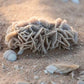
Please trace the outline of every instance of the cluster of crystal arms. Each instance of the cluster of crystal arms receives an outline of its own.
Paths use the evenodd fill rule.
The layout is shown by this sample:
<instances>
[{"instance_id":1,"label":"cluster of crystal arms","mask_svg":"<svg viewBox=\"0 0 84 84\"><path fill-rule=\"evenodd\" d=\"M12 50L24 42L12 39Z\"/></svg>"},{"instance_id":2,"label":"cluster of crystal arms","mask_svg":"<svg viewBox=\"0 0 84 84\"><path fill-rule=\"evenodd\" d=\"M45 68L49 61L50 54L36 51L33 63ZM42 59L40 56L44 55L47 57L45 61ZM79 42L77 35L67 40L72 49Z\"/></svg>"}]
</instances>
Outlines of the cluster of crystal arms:
<instances>
[{"instance_id":1,"label":"cluster of crystal arms","mask_svg":"<svg viewBox=\"0 0 84 84\"><path fill-rule=\"evenodd\" d=\"M15 22L11 24L13 25L9 26L9 28L7 30L5 38L5 42L8 46L9 48L14 49L19 48L20 51L28 49L33 51L31 52L36 52L47 53L48 50L51 50L57 48L62 49L60 48L66 49L70 49L72 45L77 44L78 40L78 33L74 30L73 29L70 25L68 25L66 20L63 20L60 18L57 19L53 22L46 21L45 19L32 18L27 21Z\"/></svg>"}]
</instances>

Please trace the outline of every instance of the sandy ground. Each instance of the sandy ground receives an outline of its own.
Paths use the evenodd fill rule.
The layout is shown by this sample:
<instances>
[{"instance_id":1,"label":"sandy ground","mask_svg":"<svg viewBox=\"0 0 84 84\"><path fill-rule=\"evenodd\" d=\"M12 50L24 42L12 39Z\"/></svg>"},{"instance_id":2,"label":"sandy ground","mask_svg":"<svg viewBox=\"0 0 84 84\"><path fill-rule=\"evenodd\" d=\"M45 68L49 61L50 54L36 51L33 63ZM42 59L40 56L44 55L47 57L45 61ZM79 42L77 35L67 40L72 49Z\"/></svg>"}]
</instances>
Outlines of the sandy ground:
<instances>
[{"instance_id":1,"label":"sandy ground","mask_svg":"<svg viewBox=\"0 0 84 84\"><path fill-rule=\"evenodd\" d=\"M45 75L44 70L46 66L52 63L62 63L60 62L69 63L74 63L80 65L80 67L79 71L84 70L84 0L81 0L80 4L78 5L70 2L66 3L65 3L60 0L0 0L0 41L1 39L0 43L2 44L3 48L4 49L0 50L0 84L15 84L19 81L24 81L29 82L32 84L39 84L43 81L47 83L45 84L51 84L50 81L53 81L57 83L55 84L77 84L77 79L72 79L70 75L66 76L60 75L49 75L51 74ZM3 56L4 51L8 49L4 43L4 39L5 33L8 27L11 23L15 21L26 20L33 16L37 16L39 18L45 18L49 20L50 21L52 21L59 17L63 19L66 19L70 25L74 27L74 29L78 31L79 35L79 41L78 45L71 50L70 51L58 50L49 51L47 55L34 54L28 51L26 51L23 55L19 56L17 61L13 62L12 63L4 59ZM20 67L24 68L22 69L17 70L13 67L17 65ZM38 80L34 79L34 76L38 76L39 78ZM2 64L6 65L5 66L5 69L2 68Z\"/></svg>"}]
</instances>

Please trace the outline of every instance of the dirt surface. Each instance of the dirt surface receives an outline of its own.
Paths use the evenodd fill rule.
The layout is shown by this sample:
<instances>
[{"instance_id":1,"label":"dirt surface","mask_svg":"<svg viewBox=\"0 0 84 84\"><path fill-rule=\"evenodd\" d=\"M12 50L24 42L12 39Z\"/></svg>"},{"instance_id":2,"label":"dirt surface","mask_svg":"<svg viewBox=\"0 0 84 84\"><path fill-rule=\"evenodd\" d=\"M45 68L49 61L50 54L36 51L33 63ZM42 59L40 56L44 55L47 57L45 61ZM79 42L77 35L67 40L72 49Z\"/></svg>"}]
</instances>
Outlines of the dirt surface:
<instances>
[{"instance_id":1,"label":"dirt surface","mask_svg":"<svg viewBox=\"0 0 84 84\"><path fill-rule=\"evenodd\" d=\"M55 84L77 84L77 79L72 79L70 75L66 76L62 75L54 75L48 74L47 76L44 72L46 66L53 63L62 63L60 62L68 63L72 63L80 65L80 67L79 71L84 70L84 0L79 0L81 1L79 5L70 2L65 3L60 0L0 0L0 40L1 40L0 42L4 49L0 50L0 84L15 84L19 81L24 81L29 82L35 84L40 84L42 81L46 83L44 84L52 84L49 82L53 81L57 83ZM55 50L49 51L46 55L42 55L35 53L35 54L28 51L25 51L23 55L19 56L18 55L18 60L14 62L10 62L4 59L3 56L4 51L8 49L4 43L4 39L5 33L8 27L11 23L15 21L26 20L33 16L37 16L39 18L45 18L48 20L52 21L59 17L63 19L66 19L71 26L73 26L74 29L78 31L79 35L79 41L78 45L73 47L74 48L69 51L63 50ZM18 66L23 69L15 69L14 67L18 65ZM33 77L37 76L40 78L37 80ZM2 66L3 63L5 66L5 70Z\"/></svg>"}]
</instances>

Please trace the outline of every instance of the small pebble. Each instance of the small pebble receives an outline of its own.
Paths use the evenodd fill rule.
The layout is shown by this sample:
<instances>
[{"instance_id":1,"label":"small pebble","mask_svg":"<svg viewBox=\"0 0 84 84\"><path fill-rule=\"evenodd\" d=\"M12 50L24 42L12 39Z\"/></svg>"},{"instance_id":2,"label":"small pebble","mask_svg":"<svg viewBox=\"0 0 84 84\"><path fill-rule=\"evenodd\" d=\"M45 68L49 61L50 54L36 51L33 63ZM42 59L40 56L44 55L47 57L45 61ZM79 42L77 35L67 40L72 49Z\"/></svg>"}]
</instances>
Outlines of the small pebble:
<instances>
[{"instance_id":1,"label":"small pebble","mask_svg":"<svg viewBox=\"0 0 84 84\"><path fill-rule=\"evenodd\" d=\"M51 81L51 84L57 84L55 82Z\"/></svg>"},{"instance_id":2,"label":"small pebble","mask_svg":"<svg viewBox=\"0 0 84 84\"><path fill-rule=\"evenodd\" d=\"M19 70L19 66L18 65L14 65L14 69L17 70Z\"/></svg>"},{"instance_id":3,"label":"small pebble","mask_svg":"<svg viewBox=\"0 0 84 84\"><path fill-rule=\"evenodd\" d=\"M12 50L8 50L4 52L6 53L3 54L3 56L6 60L11 61L11 62L16 61L17 57L15 52Z\"/></svg>"},{"instance_id":4,"label":"small pebble","mask_svg":"<svg viewBox=\"0 0 84 84\"><path fill-rule=\"evenodd\" d=\"M12 72L13 71L9 72L8 71L7 75L13 75Z\"/></svg>"},{"instance_id":5,"label":"small pebble","mask_svg":"<svg viewBox=\"0 0 84 84\"><path fill-rule=\"evenodd\" d=\"M5 69L6 68L4 64L2 62L2 69Z\"/></svg>"},{"instance_id":6,"label":"small pebble","mask_svg":"<svg viewBox=\"0 0 84 84\"><path fill-rule=\"evenodd\" d=\"M84 84L84 81L79 80L77 83L78 84Z\"/></svg>"},{"instance_id":7,"label":"small pebble","mask_svg":"<svg viewBox=\"0 0 84 84\"><path fill-rule=\"evenodd\" d=\"M17 82L17 84L29 84L31 83L25 82Z\"/></svg>"},{"instance_id":8,"label":"small pebble","mask_svg":"<svg viewBox=\"0 0 84 84\"><path fill-rule=\"evenodd\" d=\"M58 68L54 67L56 66L50 65L46 67L46 69L49 73L53 74L56 70Z\"/></svg>"},{"instance_id":9,"label":"small pebble","mask_svg":"<svg viewBox=\"0 0 84 84\"><path fill-rule=\"evenodd\" d=\"M60 80L60 82L61 84L65 84L63 80Z\"/></svg>"},{"instance_id":10,"label":"small pebble","mask_svg":"<svg viewBox=\"0 0 84 84\"><path fill-rule=\"evenodd\" d=\"M48 74L48 71L46 70L43 71L45 72L43 73Z\"/></svg>"},{"instance_id":11,"label":"small pebble","mask_svg":"<svg viewBox=\"0 0 84 84\"><path fill-rule=\"evenodd\" d=\"M69 0L62 0L63 2L67 2Z\"/></svg>"},{"instance_id":12,"label":"small pebble","mask_svg":"<svg viewBox=\"0 0 84 84\"><path fill-rule=\"evenodd\" d=\"M45 82L41 82L40 84L47 84Z\"/></svg>"},{"instance_id":13,"label":"small pebble","mask_svg":"<svg viewBox=\"0 0 84 84\"><path fill-rule=\"evenodd\" d=\"M38 76L34 76L34 79L37 80L40 78Z\"/></svg>"},{"instance_id":14,"label":"small pebble","mask_svg":"<svg viewBox=\"0 0 84 84\"><path fill-rule=\"evenodd\" d=\"M73 3L78 4L81 2L78 0L72 0Z\"/></svg>"},{"instance_id":15,"label":"small pebble","mask_svg":"<svg viewBox=\"0 0 84 84\"><path fill-rule=\"evenodd\" d=\"M19 68L21 69L22 71L24 67L23 66Z\"/></svg>"}]
</instances>

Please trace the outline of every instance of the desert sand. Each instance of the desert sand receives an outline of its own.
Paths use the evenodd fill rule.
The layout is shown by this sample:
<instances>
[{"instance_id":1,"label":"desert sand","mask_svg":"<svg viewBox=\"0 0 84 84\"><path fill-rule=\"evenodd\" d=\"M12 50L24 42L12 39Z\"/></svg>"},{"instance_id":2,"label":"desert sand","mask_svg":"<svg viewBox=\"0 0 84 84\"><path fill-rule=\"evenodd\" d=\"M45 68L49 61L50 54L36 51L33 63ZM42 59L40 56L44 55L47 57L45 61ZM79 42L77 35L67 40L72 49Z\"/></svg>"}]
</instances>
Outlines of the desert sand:
<instances>
[{"instance_id":1,"label":"desert sand","mask_svg":"<svg viewBox=\"0 0 84 84\"><path fill-rule=\"evenodd\" d=\"M78 72L84 70L84 0L80 0L80 4L75 4L69 1L70 2L65 3L60 0L0 0L0 45L2 45L3 49L0 50L0 84L17 84L18 81L30 82L32 84L40 84L41 82L45 82L45 84L52 84L51 81L53 81L57 84L77 84L77 81L79 81L75 78L71 78L71 75L63 76L65 75L47 74L47 76L44 72L46 66L53 63L62 63L60 62L67 63L72 63L80 65L80 67L76 74L76 78L78 76ZM75 46L70 50L58 50L58 49L50 51L45 55L40 54L36 53L33 53L29 51L25 51L22 55L18 56L18 57L17 61L13 62L10 62L4 59L3 57L3 53L8 49L4 42L4 39L6 31L9 26L12 22L17 21L26 20L32 17L35 16L39 18L45 18L50 21L52 21L59 17L63 19L66 19L71 26L79 33L79 41L77 46ZM39 79L35 79L35 75L39 77ZM17 67L18 65L19 69Z\"/></svg>"}]
</instances>

